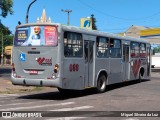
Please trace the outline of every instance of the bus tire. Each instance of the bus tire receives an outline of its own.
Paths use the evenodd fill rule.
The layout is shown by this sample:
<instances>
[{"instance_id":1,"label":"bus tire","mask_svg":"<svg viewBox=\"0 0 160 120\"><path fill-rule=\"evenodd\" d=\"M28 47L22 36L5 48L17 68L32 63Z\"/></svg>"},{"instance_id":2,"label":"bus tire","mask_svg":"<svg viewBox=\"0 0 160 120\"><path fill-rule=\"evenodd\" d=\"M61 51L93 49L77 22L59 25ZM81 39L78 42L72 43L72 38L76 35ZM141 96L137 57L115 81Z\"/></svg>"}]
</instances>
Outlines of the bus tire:
<instances>
[{"instance_id":1,"label":"bus tire","mask_svg":"<svg viewBox=\"0 0 160 120\"><path fill-rule=\"evenodd\" d=\"M98 79L97 82L97 91L98 93L102 93L105 92L106 88L106 84L107 80L106 76L104 74L100 74Z\"/></svg>"}]
</instances>

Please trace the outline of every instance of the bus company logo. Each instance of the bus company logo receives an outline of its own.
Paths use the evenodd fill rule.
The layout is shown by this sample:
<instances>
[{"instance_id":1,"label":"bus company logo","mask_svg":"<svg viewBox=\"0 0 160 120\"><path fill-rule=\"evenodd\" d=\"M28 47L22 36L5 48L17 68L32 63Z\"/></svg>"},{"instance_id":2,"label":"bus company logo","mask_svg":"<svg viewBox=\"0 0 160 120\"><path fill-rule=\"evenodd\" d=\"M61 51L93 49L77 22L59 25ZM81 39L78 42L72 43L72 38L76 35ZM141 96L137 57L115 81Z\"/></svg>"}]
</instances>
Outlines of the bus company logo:
<instances>
[{"instance_id":1,"label":"bus company logo","mask_svg":"<svg viewBox=\"0 0 160 120\"><path fill-rule=\"evenodd\" d=\"M39 65L47 66L51 66L52 64L52 58L47 58L41 57L43 58L40 57L35 59L37 60L35 61L37 61Z\"/></svg>"},{"instance_id":2,"label":"bus company logo","mask_svg":"<svg viewBox=\"0 0 160 120\"><path fill-rule=\"evenodd\" d=\"M141 63L141 61L139 60L135 60L133 63L132 69L133 71L134 76L137 77L138 73Z\"/></svg>"}]
</instances>

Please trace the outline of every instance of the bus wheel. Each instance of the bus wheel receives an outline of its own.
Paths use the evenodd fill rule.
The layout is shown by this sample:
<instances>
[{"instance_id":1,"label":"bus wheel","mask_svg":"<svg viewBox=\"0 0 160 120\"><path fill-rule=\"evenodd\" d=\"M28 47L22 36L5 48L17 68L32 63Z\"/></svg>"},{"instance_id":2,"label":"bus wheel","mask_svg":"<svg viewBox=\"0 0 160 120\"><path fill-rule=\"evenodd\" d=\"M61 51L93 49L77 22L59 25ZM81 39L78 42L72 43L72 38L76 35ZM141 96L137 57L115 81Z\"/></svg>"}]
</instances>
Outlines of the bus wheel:
<instances>
[{"instance_id":1,"label":"bus wheel","mask_svg":"<svg viewBox=\"0 0 160 120\"><path fill-rule=\"evenodd\" d=\"M97 91L98 93L102 93L105 92L106 88L106 83L107 79L105 75L104 74L100 74L100 75L97 82Z\"/></svg>"}]
</instances>

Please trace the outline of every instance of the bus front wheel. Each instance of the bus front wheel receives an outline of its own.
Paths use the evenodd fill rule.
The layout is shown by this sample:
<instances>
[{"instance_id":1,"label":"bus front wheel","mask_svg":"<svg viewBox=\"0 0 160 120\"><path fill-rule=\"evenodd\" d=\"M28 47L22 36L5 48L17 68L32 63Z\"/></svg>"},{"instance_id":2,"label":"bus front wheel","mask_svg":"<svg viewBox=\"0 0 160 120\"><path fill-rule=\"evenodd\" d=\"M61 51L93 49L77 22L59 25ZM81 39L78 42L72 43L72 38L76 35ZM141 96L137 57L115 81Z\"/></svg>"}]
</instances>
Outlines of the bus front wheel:
<instances>
[{"instance_id":1,"label":"bus front wheel","mask_svg":"<svg viewBox=\"0 0 160 120\"><path fill-rule=\"evenodd\" d=\"M100 75L97 82L97 91L98 93L102 93L105 92L106 88L106 83L107 79L105 75L104 74L100 74Z\"/></svg>"}]
</instances>

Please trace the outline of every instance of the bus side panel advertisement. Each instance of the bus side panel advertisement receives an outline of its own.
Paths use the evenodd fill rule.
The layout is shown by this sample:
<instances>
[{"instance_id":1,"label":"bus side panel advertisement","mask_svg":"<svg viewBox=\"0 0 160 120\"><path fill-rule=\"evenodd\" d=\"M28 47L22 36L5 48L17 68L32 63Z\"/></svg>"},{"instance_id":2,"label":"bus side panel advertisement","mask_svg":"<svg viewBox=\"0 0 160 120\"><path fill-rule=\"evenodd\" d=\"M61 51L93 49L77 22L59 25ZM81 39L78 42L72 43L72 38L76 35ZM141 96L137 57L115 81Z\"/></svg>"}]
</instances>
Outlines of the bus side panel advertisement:
<instances>
[{"instance_id":1,"label":"bus side panel advertisement","mask_svg":"<svg viewBox=\"0 0 160 120\"><path fill-rule=\"evenodd\" d=\"M14 45L19 45L17 46L21 45L27 40L28 36L28 30L20 29L22 30L17 30L15 34L15 38Z\"/></svg>"}]
</instances>

